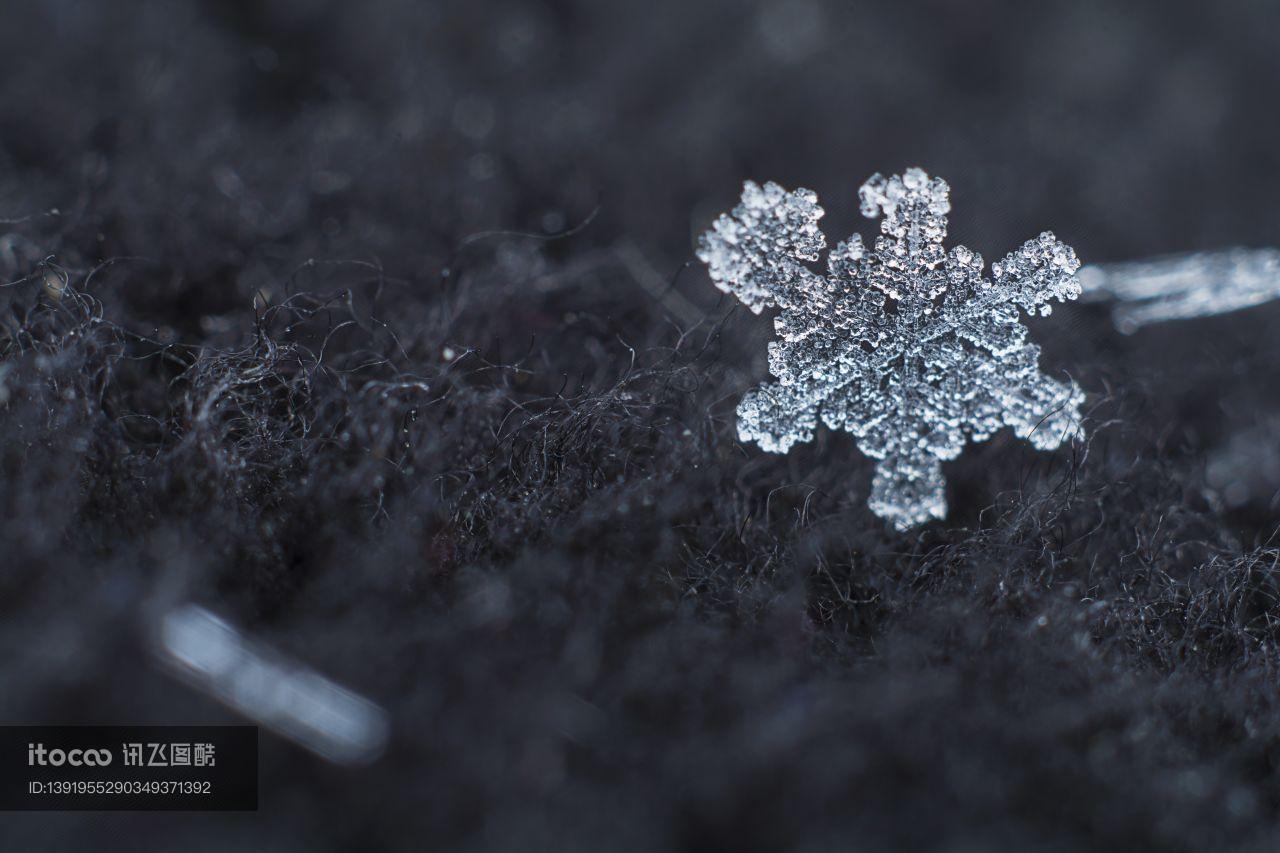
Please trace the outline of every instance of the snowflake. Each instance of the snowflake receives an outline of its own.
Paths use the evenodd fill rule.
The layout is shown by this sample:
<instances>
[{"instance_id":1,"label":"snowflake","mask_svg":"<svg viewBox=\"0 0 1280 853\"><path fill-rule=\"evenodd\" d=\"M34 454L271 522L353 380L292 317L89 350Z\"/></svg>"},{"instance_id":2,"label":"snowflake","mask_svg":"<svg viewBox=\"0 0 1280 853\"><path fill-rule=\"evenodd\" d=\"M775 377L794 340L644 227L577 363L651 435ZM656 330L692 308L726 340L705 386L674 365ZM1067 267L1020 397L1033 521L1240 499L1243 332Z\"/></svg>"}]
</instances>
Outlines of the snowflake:
<instances>
[{"instance_id":1,"label":"snowflake","mask_svg":"<svg viewBox=\"0 0 1280 853\"><path fill-rule=\"evenodd\" d=\"M818 259L827 242L817 223L824 212L812 191L746 182L740 204L702 236L698 251L716 285L758 313L766 307L781 309L774 326L781 340L769 343L769 370L778 379L747 393L738 406L739 436L769 452L784 453L795 443L812 440L819 418L831 428L851 432L864 453L877 461L869 507L902 530L946 514L945 481L940 462L958 457L967 441L982 441L1007 424L1041 450L1054 449L1078 428L1083 393L1074 382L1053 380L1038 371L1039 348L1028 341L1018 310L1049 315L1052 300L1076 299L1080 292L1077 255L1047 231L991 266L992 279L984 277L982 256L963 247L943 249L950 207L948 183L913 167L899 177L872 176L859 191L864 216L884 216L873 251L856 234L830 251L824 276L804 265Z\"/></svg>"}]
</instances>

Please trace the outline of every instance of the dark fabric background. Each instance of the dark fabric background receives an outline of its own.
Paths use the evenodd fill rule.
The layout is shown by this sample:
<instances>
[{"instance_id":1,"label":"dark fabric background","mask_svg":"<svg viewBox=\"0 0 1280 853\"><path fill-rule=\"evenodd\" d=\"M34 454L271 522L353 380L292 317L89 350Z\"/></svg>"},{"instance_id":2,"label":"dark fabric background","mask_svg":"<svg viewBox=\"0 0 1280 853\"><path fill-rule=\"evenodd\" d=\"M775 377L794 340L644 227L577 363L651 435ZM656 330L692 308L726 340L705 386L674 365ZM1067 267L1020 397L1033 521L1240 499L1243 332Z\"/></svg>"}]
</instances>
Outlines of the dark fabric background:
<instances>
[{"instance_id":1,"label":"dark fabric background","mask_svg":"<svg viewBox=\"0 0 1280 853\"><path fill-rule=\"evenodd\" d=\"M258 814L0 814L1 847L17 850L1274 850L1280 843L1280 653L1277 649L1280 307L1116 335L1102 306L1070 306L1031 324L1046 372L1072 375L1088 392L1089 440L1047 455L1005 432L948 464L950 519L900 536L865 509L871 467L848 436L827 434L781 458L736 442L735 401L765 374L770 324L718 293L692 255L693 240L752 178L817 190L831 239L874 228L857 214L856 189L871 174L918 165L952 183L951 237L992 259L1050 228L1088 263L1279 240L1280 14L1271 2L835 4L814 0L495 3L5 0L0 10L0 590L0 719L27 722L191 722L235 719L155 666L144 637L167 607L194 600L385 706L394 729L388 753L366 769L338 769L264 732Z\"/></svg>"}]
</instances>

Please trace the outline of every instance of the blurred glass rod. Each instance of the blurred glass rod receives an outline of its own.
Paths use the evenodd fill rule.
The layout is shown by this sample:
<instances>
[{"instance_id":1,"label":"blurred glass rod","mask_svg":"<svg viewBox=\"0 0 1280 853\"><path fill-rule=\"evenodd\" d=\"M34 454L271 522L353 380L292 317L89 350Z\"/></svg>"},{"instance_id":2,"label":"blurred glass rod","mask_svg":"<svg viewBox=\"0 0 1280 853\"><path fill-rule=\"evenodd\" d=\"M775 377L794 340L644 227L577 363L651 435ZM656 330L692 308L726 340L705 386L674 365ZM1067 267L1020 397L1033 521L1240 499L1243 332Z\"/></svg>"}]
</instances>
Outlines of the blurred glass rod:
<instances>
[{"instance_id":1,"label":"blurred glass rod","mask_svg":"<svg viewBox=\"0 0 1280 853\"><path fill-rule=\"evenodd\" d=\"M328 760L345 765L365 764L377 758L384 749L390 731L386 712L376 704L345 689L312 670L247 637L230 624L204 608L186 604L163 615L156 638L156 656L186 682L238 712Z\"/></svg>"}]
</instances>

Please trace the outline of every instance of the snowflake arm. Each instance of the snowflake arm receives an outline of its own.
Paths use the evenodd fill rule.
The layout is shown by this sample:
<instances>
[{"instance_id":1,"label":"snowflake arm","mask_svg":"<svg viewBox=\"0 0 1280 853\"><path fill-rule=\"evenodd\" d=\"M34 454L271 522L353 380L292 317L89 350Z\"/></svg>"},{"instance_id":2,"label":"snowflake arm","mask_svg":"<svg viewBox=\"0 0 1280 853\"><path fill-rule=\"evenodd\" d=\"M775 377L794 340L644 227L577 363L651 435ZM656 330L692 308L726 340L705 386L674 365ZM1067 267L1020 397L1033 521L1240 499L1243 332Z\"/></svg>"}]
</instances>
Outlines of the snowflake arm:
<instances>
[{"instance_id":1,"label":"snowflake arm","mask_svg":"<svg viewBox=\"0 0 1280 853\"><path fill-rule=\"evenodd\" d=\"M895 456L878 464L873 477L871 493L867 505L876 515L891 521L901 531L946 515L945 480L941 467L941 460L926 453Z\"/></svg>"},{"instance_id":2,"label":"snowflake arm","mask_svg":"<svg viewBox=\"0 0 1280 853\"><path fill-rule=\"evenodd\" d=\"M720 289L735 296L757 314L765 307L777 305L794 291L812 287L816 278L801 262L815 260L826 245L825 238L817 223L824 213L814 192L802 189L789 193L772 181L762 186L746 181L739 205L729 214L721 215L700 241L697 256L709 266L711 278Z\"/></svg>"},{"instance_id":3,"label":"snowflake arm","mask_svg":"<svg viewBox=\"0 0 1280 853\"><path fill-rule=\"evenodd\" d=\"M776 383L768 383L746 393L737 408L739 438L743 441L754 441L765 451L785 454L794 443L811 441L818 418L818 406L811 395L805 394L801 388L791 387Z\"/></svg>"},{"instance_id":4,"label":"snowflake arm","mask_svg":"<svg viewBox=\"0 0 1280 853\"><path fill-rule=\"evenodd\" d=\"M947 231L946 215L950 209L948 184L940 178L931 179L920 168L907 169L902 177L894 176L888 179L877 173L863 185L859 192L861 213L868 218L884 215L881 226L882 236L877 239L875 249L887 267L916 275L925 269L933 269L945 256L942 243ZM919 285L922 281L912 278L904 278L904 282Z\"/></svg>"},{"instance_id":5,"label":"snowflake arm","mask_svg":"<svg viewBox=\"0 0 1280 853\"><path fill-rule=\"evenodd\" d=\"M1006 425L1041 449L1052 449L1078 430L1083 394L1074 382L1053 380L1038 370L1039 347L1027 342L1019 311L1048 313L1052 302L1076 298L1080 291L1076 254L1047 231L992 266L993 279L984 276L982 257L964 247L943 249L950 203L947 183L911 168L900 177L873 176L860 190L863 214L884 217L872 252L856 234L829 253L825 276L812 272L802 262L815 260L825 242L816 224L822 212L813 193L803 189L790 193L775 184L745 184L742 203L704 235L699 251L718 287L733 294L758 313L764 306L780 308L774 325L780 339L769 344L769 369L777 379L745 395L738 409L740 437L772 452L785 453L794 443L811 440L818 422L852 433L864 453L877 461L869 506L901 530L946 514L945 483L940 462L957 457L968 441L982 441Z\"/></svg>"},{"instance_id":6,"label":"snowflake arm","mask_svg":"<svg viewBox=\"0 0 1280 853\"><path fill-rule=\"evenodd\" d=\"M1056 239L1052 232L1045 231L1035 240L1028 241L1019 249L1011 253L1002 261L992 265L995 289L1007 295L1010 302L1029 312L1038 308L1043 316L1051 312L1051 301L1073 300L1081 295L1081 284L1075 273L1080 269L1080 263L1073 250Z\"/></svg>"}]
</instances>

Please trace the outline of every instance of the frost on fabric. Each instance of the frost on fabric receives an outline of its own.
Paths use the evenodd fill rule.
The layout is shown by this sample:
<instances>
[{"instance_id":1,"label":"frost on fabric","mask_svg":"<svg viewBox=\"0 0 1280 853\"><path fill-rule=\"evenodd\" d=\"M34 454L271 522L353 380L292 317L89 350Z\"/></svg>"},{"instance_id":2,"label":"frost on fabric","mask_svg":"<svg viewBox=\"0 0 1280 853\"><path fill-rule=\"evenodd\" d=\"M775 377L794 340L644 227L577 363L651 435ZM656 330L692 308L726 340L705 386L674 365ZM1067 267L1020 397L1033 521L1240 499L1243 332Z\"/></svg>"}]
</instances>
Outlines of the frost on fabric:
<instances>
[{"instance_id":1,"label":"frost on fabric","mask_svg":"<svg viewBox=\"0 0 1280 853\"><path fill-rule=\"evenodd\" d=\"M881 233L870 250L856 234L829 252L825 276L808 269L826 246L818 221L823 214L814 192L746 182L740 204L703 235L698 251L717 287L737 297L757 314L766 307L781 309L774 322L780 340L769 343L770 372L778 379L747 393L738 406L739 436L777 454L812 438L818 422L853 433L862 452L877 460L869 506L901 530L946 515L945 482L940 462L957 457L967 441L982 441L1007 424L1039 449L1052 449L1078 430L1083 393L1074 382L1050 379L1038 369L1039 347L1027 341L1019 311L1048 315L1052 301L1074 299L1080 294L1076 253L1047 231L991 266L991 277L984 276L982 256L963 247L943 249L950 203L947 183L913 167L899 177L872 176L860 189L861 211L868 217L882 216Z\"/></svg>"}]
</instances>

